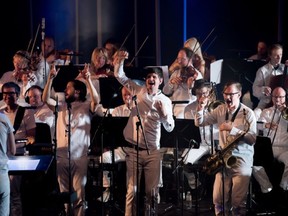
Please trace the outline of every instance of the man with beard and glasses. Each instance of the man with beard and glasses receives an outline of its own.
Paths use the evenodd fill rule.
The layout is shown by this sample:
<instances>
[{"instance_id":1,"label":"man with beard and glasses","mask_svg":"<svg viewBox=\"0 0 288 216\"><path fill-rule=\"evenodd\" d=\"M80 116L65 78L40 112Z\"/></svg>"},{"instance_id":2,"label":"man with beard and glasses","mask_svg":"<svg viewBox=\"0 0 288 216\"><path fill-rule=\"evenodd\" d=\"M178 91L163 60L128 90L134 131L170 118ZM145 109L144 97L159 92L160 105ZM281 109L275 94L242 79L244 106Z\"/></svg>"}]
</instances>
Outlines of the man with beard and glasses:
<instances>
[{"instance_id":1,"label":"man with beard and glasses","mask_svg":"<svg viewBox=\"0 0 288 216\"><path fill-rule=\"evenodd\" d=\"M146 79L145 86L140 86L126 76L124 70L123 71L124 60L128 58L128 53L124 51L120 51L116 53L114 60L114 74L118 81L130 91L133 96L132 98L134 103L131 108L131 113L123 132L127 147L125 147L126 156L127 178L126 206L125 211L126 216L136 215L140 207L137 194L139 190L138 185L140 181L142 172L143 170L145 179L146 209L147 215L157 215L157 195L159 190L158 186L160 179L161 159L160 148L161 124L169 133L173 130L175 125L172 113L172 104L170 99L162 93L159 87L163 81L163 74L161 68L157 67L151 67L145 68L145 73Z\"/></svg>"},{"instance_id":2,"label":"man with beard and glasses","mask_svg":"<svg viewBox=\"0 0 288 216\"><path fill-rule=\"evenodd\" d=\"M253 145L255 144L256 138L256 118L253 111L248 107L240 102L242 87L240 83L231 81L225 84L223 91L223 96L226 104L220 105L211 112L204 114L204 110L206 105L204 96L198 99L198 105L196 109L195 122L195 126L204 126L213 124L217 124L219 131L219 144L223 154L218 157L218 162L225 162L222 167L220 165L219 169L215 169L215 180L213 190L213 199L215 215L230 215L228 211L232 211L232 215L246 215L246 201L250 179L252 172L254 149ZM208 168L213 166L216 164L216 160L214 165L213 162Z\"/></svg>"},{"instance_id":3,"label":"man with beard and glasses","mask_svg":"<svg viewBox=\"0 0 288 216\"><path fill-rule=\"evenodd\" d=\"M76 192L77 198L74 200L69 199L71 203L65 205L67 215L84 216L86 207L85 194L85 186L87 181L88 153L90 142L90 136L91 118L99 101L99 96L92 83L91 80L89 68L90 64L85 64L84 69L80 72L86 83L77 80L69 81L66 86L65 92L65 101L58 102L51 98L51 88L53 80L57 75L59 70L56 70L54 65L50 71L46 85L42 97L43 101L47 103L51 109L58 111L58 116L56 124L57 136L56 134L57 146L56 154L57 166L57 172L60 192L67 192L72 193ZM86 100L87 88L90 94L90 100ZM71 189L69 186L70 182Z\"/></svg>"}]
</instances>

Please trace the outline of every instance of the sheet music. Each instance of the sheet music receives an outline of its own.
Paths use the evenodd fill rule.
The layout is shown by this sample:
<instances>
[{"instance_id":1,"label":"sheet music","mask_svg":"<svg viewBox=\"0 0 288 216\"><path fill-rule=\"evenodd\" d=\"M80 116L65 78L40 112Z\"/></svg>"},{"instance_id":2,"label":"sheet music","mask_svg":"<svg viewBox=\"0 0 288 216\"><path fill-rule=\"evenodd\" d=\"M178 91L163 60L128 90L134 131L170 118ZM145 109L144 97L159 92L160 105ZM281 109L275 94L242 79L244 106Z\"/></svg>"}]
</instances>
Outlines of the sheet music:
<instances>
[{"instance_id":1,"label":"sheet music","mask_svg":"<svg viewBox=\"0 0 288 216\"><path fill-rule=\"evenodd\" d=\"M16 160L9 160L8 163L8 167L11 172L11 170L16 171L23 171L28 170L26 171L32 170L36 170L37 167L40 161L40 159L26 160L28 159L18 159Z\"/></svg>"}]
</instances>

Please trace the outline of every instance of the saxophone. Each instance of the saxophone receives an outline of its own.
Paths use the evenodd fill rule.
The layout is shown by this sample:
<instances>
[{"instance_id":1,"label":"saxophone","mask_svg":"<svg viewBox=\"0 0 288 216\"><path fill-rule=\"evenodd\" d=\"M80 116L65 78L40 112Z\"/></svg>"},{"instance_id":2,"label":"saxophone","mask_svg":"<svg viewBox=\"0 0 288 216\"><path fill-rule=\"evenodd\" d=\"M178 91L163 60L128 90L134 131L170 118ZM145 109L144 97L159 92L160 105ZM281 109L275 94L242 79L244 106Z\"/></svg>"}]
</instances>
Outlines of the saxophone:
<instances>
[{"instance_id":1,"label":"saxophone","mask_svg":"<svg viewBox=\"0 0 288 216\"><path fill-rule=\"evenodd\" d=\"M236 135L227 137L227 142L224 148L221 150L213 154L205 160L203 168L203 171L207 173L208 175L212 175L218 172L225 166L230 169L233 165L235 165L237 161L237 157L231 155L231 151L237 146L237 142L249 131L250 125L246 118L244 118L246 127L245 131L242 131ZM244 116L246 115L244 109Z\"/></svg>"},{"instance_id":2,"label":"saxophone","mask_svg":"<svg viewBox=\"0 0 288 216\"><path fill-rule=\"evenodd\" d=\"M208 175L212 175L216 173L222 169L225 166L229 168L230 168L237 162L237 158L231 154L232 148L233 150L236 146L237 141L245 135L247 133L242 131L242 132L233 137L233 139L227 142L226 147L207 158L205 162L204 161L203 171L207 173Z\"/></svg>"}]
</instances>

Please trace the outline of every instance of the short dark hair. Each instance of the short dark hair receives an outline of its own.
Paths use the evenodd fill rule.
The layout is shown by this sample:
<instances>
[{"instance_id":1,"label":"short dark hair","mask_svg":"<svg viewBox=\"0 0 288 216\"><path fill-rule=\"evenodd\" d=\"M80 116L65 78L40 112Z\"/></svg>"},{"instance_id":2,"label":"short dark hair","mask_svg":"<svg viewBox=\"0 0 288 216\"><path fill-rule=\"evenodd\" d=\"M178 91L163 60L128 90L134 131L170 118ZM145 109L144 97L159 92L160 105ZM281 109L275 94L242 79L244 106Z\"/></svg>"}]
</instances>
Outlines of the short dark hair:
<instances>
[{"instance_id":1,"label":"short dark hair","mask_svg":"<svg viewBox=\"0 0 288 216\"><path fill-rule=\"evenodd\" d=\"M149 75L148 74L154 73L158 75L160 77L158 78L163 78L163 72L161 67L153 66L149 66L144 68L144 72L145 78Z\"/></svg>"},{"instance_id":2,"label":"short dark hair","mask_svg":"<svg viewBox=\"0 0 288 216\"><path fill-rule=\"evenodd\" d=\"M223 93L229 86L234 85L235 85L239 92L242 92L242 86L240 82L232 80L233 81L228 81L225 85L223 89Z\"/></svg>"},{"instance_id":3,"label":"short dark hair","mask_svg":"<svg viewBox=\"0 0 288 216\"><path fill-rule=\"evenodd\" d=\"M13 82L7 82L3 84L1 90L3 94L3 89L6 88L14 88L17 95L18 97L20 93L20 87L17 83Z\"/></svg>"},{"instance_id":4,"label":"short dark hair","mask_svg":"<svg viewBox=\"0 0 288 216\"><path fill-rule=\"evenodd\" d=\"M195 80L195 82L191 92L192 92L193 95L196 95L196 91L203 88L204 87L212 88L210 87L212 87L210 82L207 81L203 79L198 79L200 80Z\"/></svg>"}]
</instances>

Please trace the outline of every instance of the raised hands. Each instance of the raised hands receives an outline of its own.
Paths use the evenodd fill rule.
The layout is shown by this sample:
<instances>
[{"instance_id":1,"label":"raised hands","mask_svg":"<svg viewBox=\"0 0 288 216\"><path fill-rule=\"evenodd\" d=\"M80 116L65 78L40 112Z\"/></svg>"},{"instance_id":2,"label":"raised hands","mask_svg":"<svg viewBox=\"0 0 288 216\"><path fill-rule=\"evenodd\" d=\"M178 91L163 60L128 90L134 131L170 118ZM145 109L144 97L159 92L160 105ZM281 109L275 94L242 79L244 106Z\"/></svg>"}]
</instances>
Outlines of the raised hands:
<instances>
[{"instance_id":1,"label":"raised hands","mask_svg":"<svg viewBox=\"0 0 288 216\"><path fill-rule=\"evenodd\" d=\"M79 77L84 79L87 80L89 79L91 75L90 70L90 64L85 63L83 70L78 71L80 72L78 76Z\"/></svg>"},{"instance_id":2,"label":"raised hands","mask_svg":"<svg viewBox=\"0 0 288 216\"><path fill-rule=\"evenodd\" d=\"M128 59L129 53L126 51L120 51L122 50L118 51L114 54L113 59L113 65L120 64L124 64L124 60L127 59Z\"/></svg>"},{"instance_id":3,"label":"raised hands","mask_svg":"<svg viewBox=\"0 0 288 216\"><path fill-rule=\"evenodd\" d=\"M49 78L50 79L52 79L56 77L60 69L59 67L57 70L55 64L52 64L50 69Z\"/></svg>"}]
</instances>

